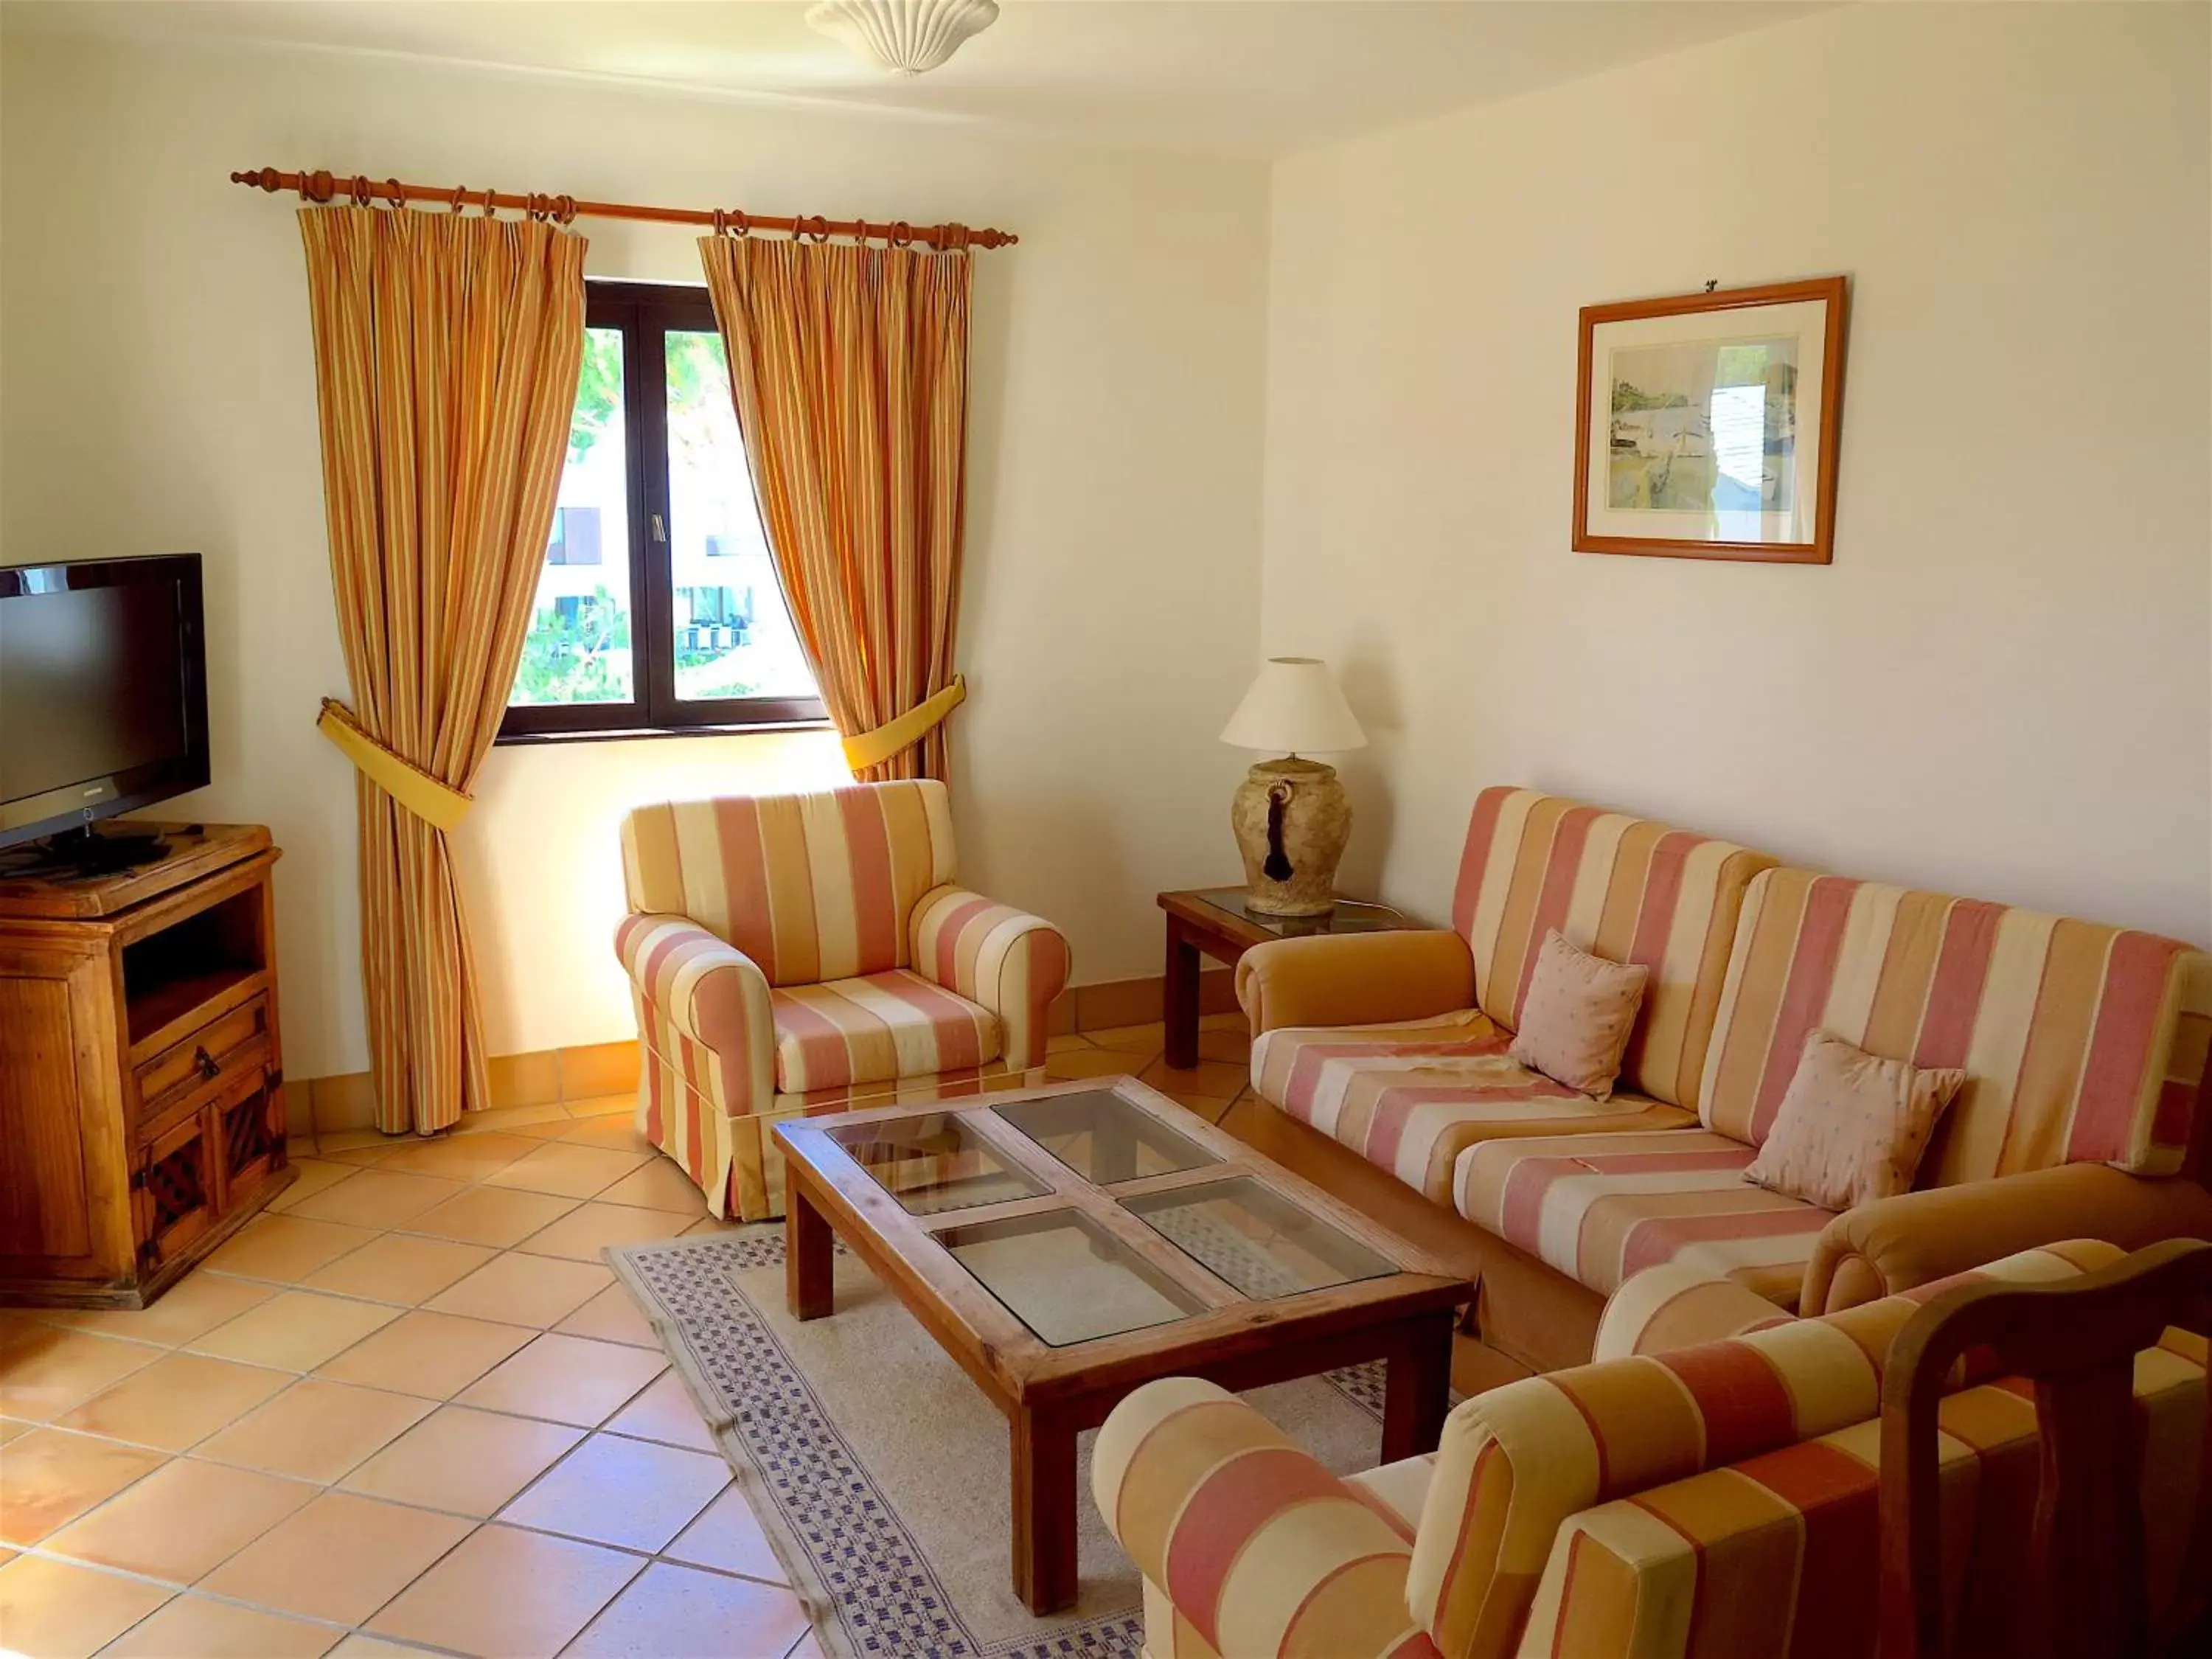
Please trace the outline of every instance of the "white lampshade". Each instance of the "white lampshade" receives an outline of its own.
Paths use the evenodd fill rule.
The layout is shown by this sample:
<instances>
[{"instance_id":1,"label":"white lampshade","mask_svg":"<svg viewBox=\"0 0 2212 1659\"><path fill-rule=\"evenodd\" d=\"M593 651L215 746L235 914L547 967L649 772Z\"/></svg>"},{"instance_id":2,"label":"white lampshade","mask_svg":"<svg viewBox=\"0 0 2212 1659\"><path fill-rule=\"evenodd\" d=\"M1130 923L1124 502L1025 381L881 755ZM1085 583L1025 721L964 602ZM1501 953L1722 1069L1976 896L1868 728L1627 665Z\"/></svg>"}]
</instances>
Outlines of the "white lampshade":
<instances>
[{"instance_id":1,"label":"white lampshade","mask_svg":"<svg viewBox=\"0 0 2212 1659\"><path fill-rule=\"evenodd\" d=\"M1221 735L1221 741L1232 745L1277 754L1328 752L1364 747L1366 737L1322 660L1310 658L1285 657L1267 660Z\"/></svg>"}]
</instances>

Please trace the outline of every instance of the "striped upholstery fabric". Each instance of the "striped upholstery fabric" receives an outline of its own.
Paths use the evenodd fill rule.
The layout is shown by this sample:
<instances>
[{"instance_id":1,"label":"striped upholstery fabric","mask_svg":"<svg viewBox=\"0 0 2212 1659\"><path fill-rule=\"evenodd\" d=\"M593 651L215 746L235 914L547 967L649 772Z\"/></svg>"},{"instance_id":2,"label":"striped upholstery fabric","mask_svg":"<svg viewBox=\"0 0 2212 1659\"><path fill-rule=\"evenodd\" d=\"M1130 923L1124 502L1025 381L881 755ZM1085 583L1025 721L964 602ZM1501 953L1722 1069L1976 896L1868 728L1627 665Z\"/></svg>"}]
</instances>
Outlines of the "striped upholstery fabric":
<instances>
[{"instance_id":1,"label":"striped upholstery fabric","mask_svg":"<svg viewBox=\"0 0 2212 1659\"><path fill-rule=\"evenodd\" d=\"M1522 1638L1568 1522L1583 1512L1863 1425L1879 1417L1881 1369L1891 1344L1922 1301L1954 1279L1846 1311L1663 1354L1619 1359L1510 1383L1460 1406L1447 1420L1405 1588L1413 1610L1448 1659L1480 1659L1522 1650ZM2080 1243L2025 1253L1963 1278L2033 1281L2069 1277L2118 1259L2113 1246ZM1699 1653L1778 1652L1776 1649L1719 1644ZM1600 1648L1568 1645L1532 1650L1581 1655ZM1872 1550L1871 1535L1845 1546Z\"/></svg>"},{"instance_id":2,"label":"striped upholstery fabric","mask_svg":"<svg viewBox=\"0 0 2212 1659\"><path fill-rule=\"evenodd\" d=\"M2138 1175L2173 1174L2180 1166L2212 1030L2212 958L2169 939L1978 902L1783 868L1752 883L1706 1063L1699 1109L1705 1125L1750 1145L1763 1142L1809 1031L1823 1027L1874 1053L1927 1066L1963 1066L1969 1079L1936 1131L1917 1184L1938 1187L2075 1162L2106 1162Z\"/></svg>"},{"instance_id":3,"label":"striped upholstery fabric","mask_svg":"<svg viewBox=\"0 0 2212 1659\"><path fill-rule=\"evenodd\" d=\"M1481 1139L1669 1127L1694 1122L1689 1111L1621 1092L1601 1103L1517 1065L1505 1055L1510 1036L1475 1010L1443 1018L1365 1028L1274 1030L1262 1034L1253 1048L1251 1068L1255 1088L1288 1115L1330 1136L1441 1204L1450 1202L1455 1164L1463 1150Z\"/></svg>"},{"instance_id":4,"label":"striped upholstery fabric","mask_svg":"<svg viewBox=\"0 0 2212 1659\"><path fill-rule=\"evenodd\" d=\"M631 980L641 1044L639 1128L701 1185L714 1214L760 1221L783 1212L783 1171L771 1130L784 1117L960 1097L1042 1080L1049 1005L1066 984L1072 964L1066 939L1043 921L978 897L955 885L953 842L944 785L923 781L853 787L810 795L732 799L640 807L623 825L623 866L633 913L617 929L617 955Z\"/></svg>"},{"instance_id":5,"label":"striped upholstery fabric","mask_svg":"<svg viewBox=\"0 0 2212 1659\"><path fill-rule=\"evenodd\" d=\"M1573 945L1610 960L1648 965L1652 975L1621 1075L1621 1086L1668 1104L1693 1107L1746 885L1776 860L1737 846L1532 791L1493 787L1479 795L1462 854L1454 902L1454 927L1468 943L1474 961L1477 1005L1502 1027L1515 1029L1539 948L1547 930L1557 927Z\"/></svg>"},{"instance_id":6,"label":"striped upholstery fabric","mask_svg":"<svg viewBox=\"0 0 2212 1659\"><path fill-rule=\"evenodd\" d=\"M1375 1484L1340 1480L1237 1397L1202 1380L1174 1377L1139 1389L1118 1407L1098 1433L1092 1460L1092 1493L1107 1523L1147 1581L1147 1650L1157 1659L1216 1654L1255 1659L1432 1659L1437 1650L1408 1614L1404 1586L1411 1547L1404 1517Z\"/></svg>"},{"instance_id":7,"label":"striped upholstery fabric","mask_svg":"<svg viewBox=\"0 0 2212 1659\"><path fill-rule=\"evenodd\" d=\"M948 796L945 785L932 779L801 794L733 797L641 806L628 815L622 833L625 881L631 911L687 915L746 954L775 986L809 984L875 974L912 966L909 917L926 893L956 878L957 866Z\"/></svg>"},{"instance_id":8,"label":"striped upholstery fabric","mask_svg":"<svg viewBox=\"0 0 2212 1659\"><path fill-rule=\"evenodd\" d=\"M1786 1309L1796 1307L1807 1262L1833 1213L1743 1181L1754 1149L1723 1135L1691 1127L1661 1132L1489 1141L1469 1148L1457 1164L1454 1203L1462 1215L1600 1294L1608 1296L1632 1274L1664 1262L1678 1262L1738 1283Z\"/></svg>"},{"instance_id":9,"label":"striped upholstery fabric","mask_svg":"<svg viewBox=\"0 0 2212 1659\"><path fill-rule=\"evenodd\" d=\"M1712 1277L1698 1267L1672 1261L1632 1275L1607 1302L1593 1346L1594 1361L1664 1352L1767 1328L1787 1322L1793 1316L1770 1300L1729 1279Z\"/></svg>"},{"instance_id":10,"label":"striped upholstery fabric","mask_svg":"<svg viewBox=\"0 0 2212 1659\"><path fill-rule=\"evenodd\" d=\"M988 1011L907 969L858 978L779 988L771 993L776 1048L776 1087L781 1093L809 1093L940 1072L976 1069L1000 1054L1000 1021Z\"/></svg>"}]
</instances>

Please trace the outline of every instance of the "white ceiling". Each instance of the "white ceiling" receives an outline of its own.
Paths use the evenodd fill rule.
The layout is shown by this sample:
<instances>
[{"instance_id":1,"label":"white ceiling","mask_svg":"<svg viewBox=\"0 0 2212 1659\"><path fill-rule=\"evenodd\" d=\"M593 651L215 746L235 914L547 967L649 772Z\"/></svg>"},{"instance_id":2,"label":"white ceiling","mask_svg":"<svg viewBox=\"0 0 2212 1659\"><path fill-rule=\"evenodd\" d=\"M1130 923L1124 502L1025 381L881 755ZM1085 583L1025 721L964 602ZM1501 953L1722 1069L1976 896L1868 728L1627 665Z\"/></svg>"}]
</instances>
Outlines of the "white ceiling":
<instances>
[{"instance_id":1,"label":"white ceiling","mask_svg":"<svg viewBox=\"0 0 2212 1659\"><path fill-rule=\"evenodd\" d=\"M1504 98L1820 9L1820 0L1001 0L1001 17L942 69L914 81L882 75L804 26L805 4L775 0L9 0L0 13L9 29L82 32L136 38L268 42L611 78L732 97L784 99L1006 124L1095 141L1268 157Z\"/></svg>"}]
</instances>

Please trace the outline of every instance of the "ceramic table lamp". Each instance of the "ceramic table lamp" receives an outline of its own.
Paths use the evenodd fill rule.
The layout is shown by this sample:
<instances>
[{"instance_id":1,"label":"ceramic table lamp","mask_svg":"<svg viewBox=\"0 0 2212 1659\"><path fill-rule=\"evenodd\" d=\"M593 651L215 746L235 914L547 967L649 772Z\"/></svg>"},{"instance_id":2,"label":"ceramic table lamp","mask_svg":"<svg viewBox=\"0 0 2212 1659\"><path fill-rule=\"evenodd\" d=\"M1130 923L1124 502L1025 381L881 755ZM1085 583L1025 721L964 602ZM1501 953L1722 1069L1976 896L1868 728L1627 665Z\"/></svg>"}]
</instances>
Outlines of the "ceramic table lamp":
<instances>
[{"instance_id":1,"label":"ceramic table lamp","mask_svg":"<svg viewBox=\"0 0 2212 1659\"><path fill-rule=\"evenodd\" d=\"M1233 799L1231 819L1245 867L1248 909L1271 915L1301 917L1327 914L1334 905L1333 879L1352 825L1348 798L1333 767L1302 757L1302 754L1363 748L1365 736L1322 660L1286 656L1268 659L1221 735L1224 742L1237 747L1281 753L1282 757L1255 763Z\"/></svg>"}]
</instances>

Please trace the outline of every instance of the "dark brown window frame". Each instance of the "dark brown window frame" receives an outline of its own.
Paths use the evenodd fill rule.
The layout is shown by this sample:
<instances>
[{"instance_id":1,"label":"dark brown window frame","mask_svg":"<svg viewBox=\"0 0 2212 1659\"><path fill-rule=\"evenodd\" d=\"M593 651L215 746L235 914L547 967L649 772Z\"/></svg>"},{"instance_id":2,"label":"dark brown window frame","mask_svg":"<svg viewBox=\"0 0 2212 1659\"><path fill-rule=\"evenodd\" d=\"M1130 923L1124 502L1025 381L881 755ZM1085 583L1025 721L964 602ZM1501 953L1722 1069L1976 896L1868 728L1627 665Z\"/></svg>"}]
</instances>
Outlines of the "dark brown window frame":
<instances>
[{"instance_id":1,"label":"dark brown window frame","mask_svg":"<svg viewBox=\"0 0 2212 1659\"><path fill-rule=\"evenodd\" d=\"M632 683L639 695L624 703L508 706L497 739L501 744L690 735L829 724L822 699L763 697L685 701L674 695L674 581L668 543L654 538L653 526L669 521L665 335L671 331L714 331L717 327L710 299L703 288L593 281L587 288L586 326L623 332L624 425L629 475ZM613 556L612 544L603 544L603 558Z\"/></svg>"}]
</instances>

